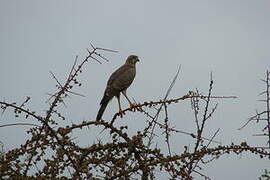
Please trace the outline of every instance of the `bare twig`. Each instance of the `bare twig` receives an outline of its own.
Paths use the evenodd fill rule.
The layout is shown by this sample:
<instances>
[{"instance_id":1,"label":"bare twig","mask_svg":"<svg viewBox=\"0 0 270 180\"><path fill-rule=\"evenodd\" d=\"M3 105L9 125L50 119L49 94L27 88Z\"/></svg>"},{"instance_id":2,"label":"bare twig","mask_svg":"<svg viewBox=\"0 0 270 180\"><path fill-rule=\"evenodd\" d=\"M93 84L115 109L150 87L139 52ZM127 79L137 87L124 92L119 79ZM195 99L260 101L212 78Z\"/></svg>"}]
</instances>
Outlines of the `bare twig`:
<instances>
[{"instance_id":1,"label":"bare twig","mask_svg":"<svg viewBox=\"0 0 270 180\"><path fill-rule=\"evenodd\" d=\"M161 112L163 106L167 104L165 103L161 103L161 105L157 111L155 116L154 117L154 118L150 124L148 125L152 125L152 123L154 123L152 127L151 133L149 138L148 145L149 147L153 138L154 130L156 125L157 124L153 122L157 121L158 117L159 117L159 113ZM175 76L174 77L169 87L163 100L164 101L166 101L176 81L180 71L181 67L181 65L180 65ZM147 132L148 127L143 131ZM150 126L149 127L150 129Z\"/></svg>"},{"instance_id":2,"label":"bare twig","mask_svg":"<svg viewBox=\"0 0 270 180\"><path fill-rule=\"evenodd\" d=\"M10 123L12 124L8 124L0 125L0 128L4 127L15 126L21 125L24 126L34 126L41 127L39 125L31 123Z\"/></svg>"}]
</instances>

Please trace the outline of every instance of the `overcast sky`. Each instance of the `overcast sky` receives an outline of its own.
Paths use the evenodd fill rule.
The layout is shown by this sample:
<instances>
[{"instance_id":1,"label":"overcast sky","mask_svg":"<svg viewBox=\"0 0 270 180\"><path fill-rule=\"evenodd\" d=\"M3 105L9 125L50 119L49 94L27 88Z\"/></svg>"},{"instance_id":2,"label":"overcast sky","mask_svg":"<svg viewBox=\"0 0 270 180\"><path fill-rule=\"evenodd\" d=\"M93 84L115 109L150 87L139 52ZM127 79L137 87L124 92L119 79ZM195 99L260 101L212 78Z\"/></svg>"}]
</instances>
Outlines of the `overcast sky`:
<instances>
[{"instance_id":1,"label":"overcast sky","mask_svg":"<svg viewBox=\"0 0 270 180\"><path fill-rule=\"evenodd\" d=\"M252 124L242 131L236 131L254 113L256 109L263 110L262 104L258 102L258 94L263 90L264 85L259 79L263 78L267 69L270 69L270 22L270 0L204 0L200 1L190 0L174 0L170 1L144 0L131 1L125 0L110 1L100 0L79 0L75 1L67 0L49 0L45 1L33 0L0 0L0 79L1 83L0 92L0 99L10 102L22 102L26 96L32 96L32 101L28 106L42 114L48 106L45 102L48 97L45 93L54 92L55 83L48 72L52 71L63 83L77 54L82 59L86 54L86 48L90 48L90 42L97 46L116 50L120 53L105 53L110 61L101 65L95 62L87 64L83 73L79 78L83 84L82 88L77 88L76 92L84 94L85 98L75 96L67 101L68 110L63 111L68 118L67 122L78 122L95 118L108 77L116 68L123 64L128 55L135 54L139 56L141 60L137 67L137 75L133 85L128 89L128 94L139 102L158 100L164 96L169 85L180 64L182 68L178 79L171 93L170 98L182 96L191 90L197 88L203 93L207 93L209 81L209 74L213 71L214 87L214 95L234 95L240 97L235 100L219 100L218 110L207 126L206 135L212 135L219 128L221 129L216 139L224 144L237 143L245 141L252 145L265 146L267 139L251 136L262 131L263 124ZM213 179L240 179L253 180L257 178L265 167L269 169L269 160L261 160L253 155L245 154L241 156L226 156L204 168L202 172L208 175ZM194 133L195 129L189 102L171 106L170 111L170 123L178 129ZM4 143L6 151L25 141L27 127L10 127L0 129L0 140ZM145 125L145 117L135 114L139 122L132 121L133 115L129 114L123 123L128 125L133 133ZM23 122L22 118L17 121L9 110L0 117L0 124ZM178 135L174 140L179 147L174 146L174 152L188 143L193 144L192 140L184 135ZM117 105L114 99L109 105L103 117L109 120L117 110ZM85 131L80 134L80 143L89 145L89 131ZM129 106L123 98L123 107Z\"/></svg>"}]
</instances>

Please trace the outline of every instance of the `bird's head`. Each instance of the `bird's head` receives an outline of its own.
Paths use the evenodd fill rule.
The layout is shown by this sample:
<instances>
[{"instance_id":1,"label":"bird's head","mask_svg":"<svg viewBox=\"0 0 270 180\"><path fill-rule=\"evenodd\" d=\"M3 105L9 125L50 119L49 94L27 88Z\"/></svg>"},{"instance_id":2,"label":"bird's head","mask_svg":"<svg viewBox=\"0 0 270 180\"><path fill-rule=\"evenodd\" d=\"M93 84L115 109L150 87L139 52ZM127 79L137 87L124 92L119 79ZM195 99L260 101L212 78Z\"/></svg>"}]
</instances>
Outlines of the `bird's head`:
<instances>
[{"instance_id":1,"label":"bird's head","mask_svg":"<svg viewBox=\"0 0 270 180\"><path fill-rule=\"evenodd\" d=\"M138 56L134 55L130 55L130 57L129 55L126 61L126 65L127 64L135 65L138 61L139 63L139 59Z\"/></svg>"}]
</instances>

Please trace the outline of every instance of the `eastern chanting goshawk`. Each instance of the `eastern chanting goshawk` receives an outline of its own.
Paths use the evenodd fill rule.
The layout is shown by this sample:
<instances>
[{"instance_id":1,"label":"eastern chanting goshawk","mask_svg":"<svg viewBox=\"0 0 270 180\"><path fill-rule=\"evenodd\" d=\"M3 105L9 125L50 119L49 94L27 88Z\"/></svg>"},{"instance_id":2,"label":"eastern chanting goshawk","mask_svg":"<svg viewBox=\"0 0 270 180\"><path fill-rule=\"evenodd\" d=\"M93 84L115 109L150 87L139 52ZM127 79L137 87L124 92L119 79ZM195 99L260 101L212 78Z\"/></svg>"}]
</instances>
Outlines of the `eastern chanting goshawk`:
<instances>
[{"instance_id":1,"label":"eastern chanting goshawk","mask_svg":"<svg viewBox=\"0 0 270 180\"><path fill-rule=\"evenodd\" d=\"M97 115L96 120L100 120L110 100L115 96L116 96L119 108L119 113L123 113L122 112L120 101L120 93L122 93L126 98L130 105L130 107L134 106L128 97L126 92L127 88L131 85L136 75L136 64L139 60L137 56L135 55L129 55L127 59L124 65L123 65L114 72L113 72L108 81L107 84L103 97L100 103L101 106L99 110Z\"/></svg>"}]
</instances>

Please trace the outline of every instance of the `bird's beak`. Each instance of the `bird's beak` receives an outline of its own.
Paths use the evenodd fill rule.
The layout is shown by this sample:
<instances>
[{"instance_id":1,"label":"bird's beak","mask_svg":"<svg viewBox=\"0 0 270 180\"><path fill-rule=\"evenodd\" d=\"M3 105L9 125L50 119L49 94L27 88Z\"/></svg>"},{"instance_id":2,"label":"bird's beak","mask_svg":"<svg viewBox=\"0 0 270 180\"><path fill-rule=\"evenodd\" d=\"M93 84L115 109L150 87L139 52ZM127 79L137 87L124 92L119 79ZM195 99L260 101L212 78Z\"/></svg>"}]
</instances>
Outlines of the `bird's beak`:
<instances>
[{"instance_id":1,"label":"bird's beak","mask_svg":"<svg viewBox=\"0 0 270 180\"><path fill-rule=\"evenodd\" d=\"M138 60L137 58L136 62L140 62L139 58Z\"/></svg>"}]
</instances>

